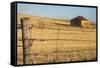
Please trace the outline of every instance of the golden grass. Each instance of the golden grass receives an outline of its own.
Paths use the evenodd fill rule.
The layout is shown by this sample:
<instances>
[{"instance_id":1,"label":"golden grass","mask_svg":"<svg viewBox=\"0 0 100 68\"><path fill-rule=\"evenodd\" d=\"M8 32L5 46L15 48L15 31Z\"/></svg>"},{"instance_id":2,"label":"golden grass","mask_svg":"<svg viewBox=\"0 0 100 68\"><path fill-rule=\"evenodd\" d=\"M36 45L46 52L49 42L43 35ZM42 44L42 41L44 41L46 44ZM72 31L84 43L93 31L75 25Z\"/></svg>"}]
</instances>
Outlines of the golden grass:
<instances>
[{"instance_id":1,"label":"golden grass","mask_svg":"<svg viewBox=\"0 0 100 68\"><path fill-rule=\"evenodd\" d=\"M31 25L33 26L31 30L32 39L36 39L32 41L32 49L33 53L32 51L33 62L32 64L46 63L50 63L65 62L81 61L85 61L96 60L96 29L94 28L83 28L70 26L70 23L67 21L60 20L54 19L45 18L45 19L41 17L36 17L36 18L32 16L28 16L29 17L31 18ZM18 29L17 32L18 32L17 37L18 40L17 41L18 45L17 50L17 64L23 64L23 54L22 41L18 39L22 39L21 29ZM18 15L18 23L16 23L20 25L20 18L25 16L25 15ZM28 62L27 62L27 63L31 64ZM26 16L27 17L27 14Z\"/></svg>"}]
</instances>

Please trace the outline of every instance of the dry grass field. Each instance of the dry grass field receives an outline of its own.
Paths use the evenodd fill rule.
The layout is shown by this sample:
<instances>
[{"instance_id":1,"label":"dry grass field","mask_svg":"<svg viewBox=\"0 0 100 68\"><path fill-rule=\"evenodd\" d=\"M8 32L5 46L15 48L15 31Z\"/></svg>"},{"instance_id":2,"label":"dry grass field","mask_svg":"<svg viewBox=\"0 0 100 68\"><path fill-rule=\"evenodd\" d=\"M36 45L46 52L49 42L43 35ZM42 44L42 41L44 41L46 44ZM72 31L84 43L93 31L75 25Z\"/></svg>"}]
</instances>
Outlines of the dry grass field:
<instances>
[{"instance_id":1,"label":"dry grass field","mask_svg":"<svg viewBox=\"0 0 100 68\"><path fill-rule=\"evenodd\" d=\"M30 18L32 27L31 31L31 35L32 41L31 39L32 45L32 53L31 55L32 59L32 63L28 62L26 63L28 64L32 64L49 63L66 62L81 61L85 61L96 60L96 28L92 28L92 24L90 28L86 28L76 27L70 26L70 24L68 20L64 20L48 18L44 17L33 16L21 14L18 14L17 19L18 17L17 28L18 26L17 33L17 64L23 64L23 54L22 37L22 32L20 28L20 19L23 17L28 17ZM27 54L26 56L28 56Z\"/></svg>"}]
</instances>

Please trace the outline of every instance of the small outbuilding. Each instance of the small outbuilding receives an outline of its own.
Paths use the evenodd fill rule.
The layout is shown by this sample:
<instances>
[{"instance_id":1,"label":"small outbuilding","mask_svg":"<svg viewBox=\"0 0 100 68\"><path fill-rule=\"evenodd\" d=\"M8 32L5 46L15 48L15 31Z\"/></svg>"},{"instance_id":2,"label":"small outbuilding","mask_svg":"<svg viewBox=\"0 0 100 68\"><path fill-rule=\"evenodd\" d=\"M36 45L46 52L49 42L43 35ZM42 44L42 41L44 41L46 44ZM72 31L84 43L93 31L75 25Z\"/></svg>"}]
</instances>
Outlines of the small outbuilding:
<instances>
[{"instance_id":1,"label":"small outbuilding","mask_svg":"<svg viewBox=\"0 0 100 68\"><path fill-rule=\"evenodd\" d=\"M85 27L86 28L90 26L90 22L87 20L89 19L87 19L82 16L78 16L76 17L71 20L71 24L72 26Z\"/></svg>"}]
</instances>

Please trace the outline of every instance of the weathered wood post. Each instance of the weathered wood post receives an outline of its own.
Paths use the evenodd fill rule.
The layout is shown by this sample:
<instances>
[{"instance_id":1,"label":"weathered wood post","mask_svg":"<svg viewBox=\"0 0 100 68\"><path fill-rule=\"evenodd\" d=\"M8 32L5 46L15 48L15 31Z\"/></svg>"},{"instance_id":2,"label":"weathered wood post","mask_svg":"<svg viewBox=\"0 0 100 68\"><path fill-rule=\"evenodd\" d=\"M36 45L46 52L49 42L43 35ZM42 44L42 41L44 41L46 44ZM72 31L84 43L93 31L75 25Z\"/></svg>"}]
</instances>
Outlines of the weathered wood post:
<instances>
[{"instance_id":1,"label":"weathered wood post","mask_svg":"<svg viewBox=\"0 0 100 68\"><path fill-rule=\"evenodd\" d=\"M21 19L21 23L22 31L22 35L23 49L23 64L32 64L33 62L33 60L32 55L33 57L32 50L32 46L31 33L31 29L30 31L31 26L30 19L27 17L25 17Z\"/></svg>"}]
</instances>

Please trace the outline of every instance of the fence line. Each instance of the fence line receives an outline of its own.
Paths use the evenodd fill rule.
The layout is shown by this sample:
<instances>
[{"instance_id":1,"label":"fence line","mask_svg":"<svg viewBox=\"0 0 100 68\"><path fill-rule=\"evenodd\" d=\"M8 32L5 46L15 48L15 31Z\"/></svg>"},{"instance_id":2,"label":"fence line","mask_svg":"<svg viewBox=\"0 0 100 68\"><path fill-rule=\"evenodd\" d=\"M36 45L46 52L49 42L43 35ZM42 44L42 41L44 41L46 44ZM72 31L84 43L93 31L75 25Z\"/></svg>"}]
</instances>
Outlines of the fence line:
<instances>
[{"instance_id":1,"label":"fence line","mask_svg":"<svg viewBox=\"0 0 100 68\"><path fill-rule=\"evenodd\" d=\"M56 50L55 53L56 53L56 62L58 60L58 57L59 55L58 55L60 51L59 52L58 45L59 45L59 41L85 41L85 42L96 42L95 40L81 40L81 39L60 39L59 36L61 34L60 31L80 31L80 32L95 32L95 30L83 30L83 29L81 30L81 28L79 30L76 29L70 29L70 28L67 28L67 26L64 26L64 28L66 27L66 29L60 28L60 27L58 27L58 25L56 25L56 29L55 26L49 27L49 25L48 25L45 27L45 24L43 23L41 21L38 23L39 24L39 26L35 26L36 25L30 24L32 26L27 29L39 28L38 29L57 30L57 32L55 33L57 35L57 39L34 39L34 38L26 38L25 37L24 38L22 37L22 38L20 38L19 37L17 38L18 41L24 41L24 42L22 42L22 45L20 45L18 44L18 46L17 47L23 47L23 55L22 55L23 57L22 56L23 60L20 59L19 58L17 60L22 61L23 62L23 64L26 64L26 59L25 58L26 56L31 56L29 57L29 61L27 62L29 64L31 63L32 64L34 60L33 60L34 58L32 59L32 57L36 56L36 55L38 55L38 54L35 54L35 53L30 53L29 55L28 53L25 53L25 49L27 51L27 48L31 47L31 49L32 49L32 46L34 43L31 43L35 41L56 41L56 44L55 45L56 45ZM17 24L17 27L18 29L22 29L22 33L23 33L23 31L24 29L21 28L24 28L21 26L22 23L21 24ZM30 42L31 44L28 44L29 46L25 47L25 42L28 41L28 43ZM74 34L74 33L62 33L62 34ZM80 50L75 50L75 51L80 51ZM22 34L24 36L24 34ZM62 53L64 53L64 51ZM71 52L70 50L69 52ZM40 53L39 55L41 55ZM23 26L26 27L26 26ZM51 28L54 27L54 28ZM74 51L71 51L74 52ZM68 53L68 51L67 52ZM20 55L18 54L18 55ZM45 55L47 55L45 54ZM60 25L59 25L60 26ZM47 26L48 26L48 27ZM29 31L30 32L30 31ZM32 51L32 50L31 50ZM81 50L82 51L82 50ZM30 57L31 57L31 58ZM29 62L29 63L28 62ZM32 62L32 63L31 62Z\"/></svg>"},{"instance_id":2,"label":"fence line","mask_svg":"<svg viewBox=\"0 0 100 68\"><path fill-rule=\"evenodd\" d=\"M95 32L95 29L94 31L92 30L93 31L89 30L91 31L87 30L81 30L69 29L63 29L59 28L58 30L58 28L54 28L44 27L36 26L32 25L31 29L34 28L44 29L53 30L57 30L70 31L74 31L87 32ZM21 27L16 27L19 29L21 29ZM67 27L67 26L66 25L66 27ZM81 28L80 27L80 29L81 29Z\"/></svg>"},{"instance_id":3,"label":"fence line","mask_svg":"<svg viewBox=\"0 0 100 68\"><path fill-rule=\"evenodd\" d=\"M59 40L70 41L82 41L93 42L97 42L93 40L80 40L68 39L23 39L23 40L28 40L35 41L55 41ZM18 39L19 41L23 41L22 40L22 39Z\"/></svg>"}]
</instances>

